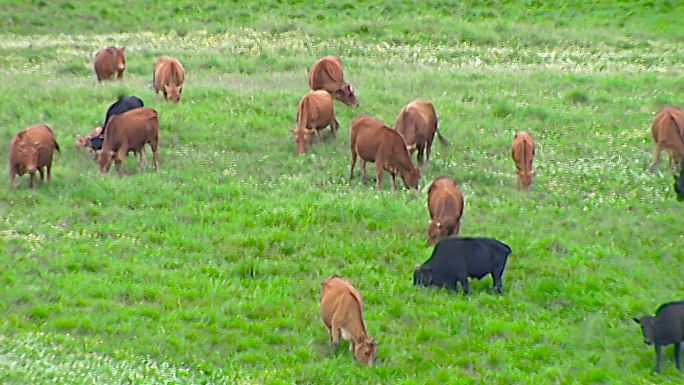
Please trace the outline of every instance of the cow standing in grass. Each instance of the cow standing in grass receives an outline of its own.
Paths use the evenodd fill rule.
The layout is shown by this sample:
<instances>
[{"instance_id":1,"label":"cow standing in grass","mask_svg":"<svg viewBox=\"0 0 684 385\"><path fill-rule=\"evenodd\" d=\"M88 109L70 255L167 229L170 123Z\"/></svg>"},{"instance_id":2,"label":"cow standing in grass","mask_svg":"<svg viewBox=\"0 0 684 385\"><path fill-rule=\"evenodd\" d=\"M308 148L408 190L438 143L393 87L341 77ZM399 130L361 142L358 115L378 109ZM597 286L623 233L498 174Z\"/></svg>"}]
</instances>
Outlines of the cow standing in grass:
<instances>
[{"instance_id":1,"label":"cow standing in grass","mask_svg":"<svg viewBox=\"0 0 684 385\"><path fill-rule=\"evenodd\" d=\"M660 372L662 349L663 345L674 344L674 358L677 369L681 369L681 361L680 354L681 344L684 340L684 301L677 302L669 302L658 307L655 316L643 316L639 318L634 318L634 321L640 325L642 329L642 333L646 344L655 346L655 372Z\"/></svg>"},{"instance_id":2,"label":"cow standing in grass","mask_svg":"<svg viewBox=\"0 0 684 385\"><path fill-rule=\"evenodd\" d=\"M433 104L429 101L415 100L403 107L400 111L397 117L394 128L402 134L407 144L411 149L410 154L417 150L417 160L421 165L429 161L431 149L435 134L437 134L440 141L443 145L448 145L447 141L438 130L438 118Z\"/></svg>"},{"instance_id":3,"label":"cow standing in grass","mask_svg":"<svg viewBox=\"0 0 684 385\"><path fill-rule=\"evenodd\" d=\"M535 141L530 133L523 131L519 131L514 135L511 152L513 160L515 164L518 177L518 189L525 191L529 191L531 186L533 176L532 165L535 154Z\"/></svg>"},{"instance_id":4,"label":"cow standing in grass","mask_svg":"<svg viewBox=\"0 0 684 385\"><path fill-rule=\"evenodd\" d=\"M112 116L106 125L106 132L102 148L97 159L101 172L108 173L112 161L115 162L117 171L120 175L121 164L129 152L139 153L140 158L140 169L143 170L146 163L144 145L149 144L152 150L154 160L155 172L159 169L158 137L159 131L159 124L157 111L150 108L137 108L120 115Z\"/></svg>"},{"instance_id":5,"label":"cow standing in grass","mask_svg":"<svg viewBox=\"0 0 684 385\"><path fill-rule=\"evenodd\" d=\"M29 187L34 188L34 177L36 170L40 175L41 182L45 178L44 167L46 170L48 187L51 182L51 167L53 154L54 150L61 151L50 126L41 124L26 128L16 134L10 144L9 151L9 171L10 185L13 190L18 186L15 182L16 175L21 176L29 172Z\"/></svg>"},{"instance_id":6,"label":"cow standing in grass","mask_svg":"<svg viewBox=\"0 0 684 385\"><path fill-rule=\"evenodd\" d=\"M296 117L297 121L297 128L291 131L294 136L296 144L296 151L299 156L306 152L306 146L317 133L326 127L330 126L332 132L332 136L336 138L336 133L339 128L339 123L335 117L332 96L327 92L323 90L312 91L303 96L299 103Z\"/></svg>"},{"instance_id":7,"label":"cow standing in grass","mask_svg":"<svg viewBox=\"0 0 684 385\"><path fill-rule=\"evenodd\" d=\"M165 98L166 99L173 102L179 102L182 94L185 74L185 70L182 64L175 58L167 56L161 56L154 62L153 77L153 86L157 95L161 90Z\"/></svg>"},{"instance_id":8,"label":"cow standing in grass","mask_svg":"<svg viewBox=\"0 0 684 385\"><path fill-rule=\"evenodd\" d=\"M114 78L115 75L118 79L123 79L123 74L126 67L125 57L124 55L125 47L119 48L110 45L109 47L103 48L96 53L94 60L94 68L98 81Z\"/></svg>"},{"instance_id":9,"label":"cow standing in grass","mask_svg":"<svg viewBox=\"0 0 684 385\"><path fill-rule=\"evenodd\" d=\"M461 191L456 181L451 178L442 176L435 179L431 184L428 190L428 208L431 218L428 225L428 242L427 246L432 246L445 237L453 235L458 235L460 228L460 221L464 208L464 199Z\"/></svg>"},{"instance_id":10,"label":"cow standing in grass","mask_svg":"<svg viewBox=\"0 0 684 385\"><path fill-rule=\"evenodd\" d=\"M325 56L314 63L310 70L308 77L308 82L311 90L324 90L330 93L334 98L343 103L354 107L358 107L359 103L353 87L351 84L344 81L343 67L340 58L333 56Z\"/></svg>"},{"instance_id":11,"label":"cow standing in grass","mask_svg":"<svg viewBox=\"0 0 684 385\"><path fill-rule=\"evenodd\" d=\"M656 114L652 123L652 133L653 139L656 145L654 159L650 169L653 172L660 161L661 152L664 150L668 152L670 165L674 170L678 170L682 162L684 155L684 113L680 108L670 105L664 105Z\"/></svg>"}]
</instances>

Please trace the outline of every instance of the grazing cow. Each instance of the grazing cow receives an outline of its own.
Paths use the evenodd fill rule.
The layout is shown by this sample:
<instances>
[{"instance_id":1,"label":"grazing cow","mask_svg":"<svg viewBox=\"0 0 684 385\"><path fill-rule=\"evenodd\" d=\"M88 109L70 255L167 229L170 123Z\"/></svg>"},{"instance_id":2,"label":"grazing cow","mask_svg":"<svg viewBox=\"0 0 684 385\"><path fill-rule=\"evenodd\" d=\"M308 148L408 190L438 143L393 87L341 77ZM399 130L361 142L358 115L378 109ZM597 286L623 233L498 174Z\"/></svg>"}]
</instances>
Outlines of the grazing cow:
<instances>
[{"instance_id":1,"label":"grazing cow","mask_svg":"<svg viewBox=\"0 0 684 385\"><path fill-rule=\"evenodd\" d=\"M532 170L532 165L535 154L535 141L530 133L523 131L518 131L514 136L512 144L512 158L515 163L516 168L516 172L518 176L518 188L524 191L529 191L534 173Z\"/></svg>"},{"instance_id":2,"label":"grazing cow","mask_svg":"<svg viewBox=\"0 0 684 385\"><path fill-rule=\"evenodd\" d=\"M644 342L649 345L654 345L656 355L655 372L660 372L660 368L662 347L669 344L674 344L674 358L677 369L681 369L681 365L680 352L681 344L684 340L684 301L670 302L657 307L656 316L644 316L632 319L637 323L641 325Z\"/></svg>"},{"instance_id":3,"label":"grazing cow","mask_svg":"<svg viewBox=\"0 0 684 385\"><path fill-rule=\"evenodd\" d=\"M325 56L314 63L310 70L308 77L309 86L313 90L327 90L333 97L341 102L353 107L358 107L359 103L352 84L344 82L343 67L341 61L338 57L332 56Z\"/></svg>"},{"instance_id":4,"label":"grazing cow","mask_svg":"<svg viewBox=\"0 0 684 385\"><path fill-rule=\"evenodd\" d=\"M656 144L654 160L649 170L654 171L660 160L660 155L663 149L669 154L670 166L677 170L682 162L682 158L684 158L684 112L677 107L670 105L665 105L655 115L652 125L652 136Z\"/></svg>"},{"instance_id":5,"label":"grazing cow","mask_svg":"<svg viewBox=\"0 0 684 385\"><path fill-rule=\"evenodd\" d=\"M351 131L351 166L349 179L353 179L353 172L358 154L361 159L363 181L365 184L368 180L366 166L366 162L376 162L376 188L381 190L383 169L390 173L392 187L396 189L396 174L400 175L407 188L418 188L420 177L420 169L412 163L405 140L400 133L392 129L380 120L368 115L362 115L352 120Z\"/></svg>"},{"instance_id":6,"label":"grazing cow","mask_svg":"<svg viewBox=\"0 0 684 385\"><path fill-rule=\"evenodd\" d=\"M310 142L311 137L324 128L330 126L333 137L336 137L336 133L339 128L339 123L335 117L332 97L327 91L320 90L318 91L311 91L302 97L299 103L297 113L297 130L291 130L295 138L297 155L303 155L306 151L306 143Z\"/></svg>"},{"instance_id":7,"label":"grazing cow","mask_svg":"<svg viewBox=\"0 0 684 385\"><path fill-rule=\"evenodd\" d=\"M340 340L340 335L350 343L350 349L353 353L356 360L370 366L375 356L377 345L375 339L369 336L363 318L363 304L361 296L357 289L342 277L334 275L325 279L321 285L319 300L321 316L323 321L329 332L331 343L337 346Z\"/></svg>"},{"instance_id":8,"label":"grazing cow","mask_svg":"<svg viewBox=\"0 0 684 385\"><path fill-rule=\"evenodd\" d=\"M112 104L107 110L105 119L102 124L85 137L77 134L77 147L88 147L95 152L101 150L104 139L105 132L104 129L111 116L121 114L135 108L140 108L144 106L143 100L136 96L129 96L119 95L117 101Z\"/></svg>"},{"instance_id":9,"label":"grazing cow","mask_svg":"<svg viewBox=\"0 0 684 385\"><path fill-rule=\"evenodd\" d=\"M94 60L94 68L98 81L109 79L115 76L119 79L123 79L123 75L126 65L124 53L126 47L118 48L110 45L109 47L103 48L96 53Z\"/></svg>"},{"instance_id":10,"label":"grazing cow","mask_svg":"<svg viewBox=\"0 0 684 385\"><path fill-rule=\"evenodd\" d=\"M450 178L442 176L435 179L431 184L428 190L428 208L431 218L428 225L428 241L427 246L433 246L440 240L445 237L453 235L458 235L460 227L460 219L462 215L464 207L464 199L457 182Z\"/></svg>"},{"instance_id":11,"label":"grazing cow","mask_svg":"<svg viewBox=\"0 0 684 385\"><path fill-rule=\"evenodd\" d=\"M17 133L14 137L9 148L9 171L10 183L12 190L16 189L15 179L16 175L22 176L26 173L30 174L29 183L29 187L33 189L35 171L39 172L41 181L44 181L44 167L46 168L47 176L47 182L49 187L51 180L51 167L53 154L54 150L61 151L50 126L42 124L29 127Z\"/></svg>"},{"instance_id":12,"label":"grazing cow","mask_svg":"<svg viewBox=\"0 0 684 385\"><path fill-rule=\"evenodd\" d=\"M432 103L428 101L415 100L403 107L400 111L395 123L395 129L403 135L407 145L411 148L410 153L412 154L414 150L418 149L417 159L421 166L424 162L423 158L425 154L425 162L429 161L432 143L436 133L442 145L448 145L447 141L438 130L438 118L436 112Z\"/></svg>"},{"instance_id":13,"label":"grazing cow","mask_svg":"<svg viewBox=\"0 0 684 385\"><path fill-rule=\"evenodd\" d=\"M161 56L154 62L153 81L154 88L157 95L160 91L162 91L166 99L175 102L179 102L183 88L185 73L183 65L175 58L167 56Z\"/></svg>"},{"instance_id":14,"label":"grazing cow","mask_svg":"<svg viewBox=\"0 0 684 385\"><path fill-rule=\"evenodd\" d=\"M430 258L420 266L416 266L414 273L414 285L446 287L453 290L457 290L457 282L460 282L465 294L470 294L470 289L468 281L469 276L479 279L491 273L494 288L497 293L502 293L502 277L507 259L511 251L509 246L495 239L489 238L458 238L454 237L443 239L437 243Z\"/></svg>"},{"instance_id":15,"label":"grazing cow","mask_svg":"<svg viewBox=\"0 0 684 385\"><path fill-rule=\"evenodd\" d=\"M158 114L156 110L149 108L137 108L122 114L112 116L106 126L106 132L102 148L97 159L101 173L108 173L112 161L116 162L116 170L120 173L121 164L129 152L139 153L140 158L140 169L143 170L146 162L144 146L148 142L153 152L155 171L159 170L158 138L159 128Z\"/></svg>"},{"instance_id":16,"label":"grazing cow","mask_svg":"<svg viewBox=\"0 0 684 385\"><path fill-rule=\"evenodd\" d=\"M675 191L677 194L677 200L680 201L684 201L684 160L681 165L681 168L679 177L675 176L674 175L675 180L674 187Z\"/></svg>"}]
</instances>

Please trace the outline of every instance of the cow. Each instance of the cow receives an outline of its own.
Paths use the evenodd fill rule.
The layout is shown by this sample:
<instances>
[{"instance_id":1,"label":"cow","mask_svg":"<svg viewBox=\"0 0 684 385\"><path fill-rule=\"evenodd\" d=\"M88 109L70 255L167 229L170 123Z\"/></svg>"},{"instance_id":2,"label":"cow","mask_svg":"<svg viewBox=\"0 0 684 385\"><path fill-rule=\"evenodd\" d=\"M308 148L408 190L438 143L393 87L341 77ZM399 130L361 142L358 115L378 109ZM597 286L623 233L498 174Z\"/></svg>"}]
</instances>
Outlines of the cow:
<instances>
[{"instance_id":1,"label":"cow","mask_svg":"<svg viewBox=\"0 0 684 385\"><path fill-rule=\"evenodd\" d=\"M336 100L353 107L358 107L359 103L352 84L344 82L343 67L341 61L338 57L332 56L325 56L314 63L309 72L308 80L311 90L327 90Z\"/></svg>"},{"instance_id":2,"label":"cow","mask_svg":"<svg viewBox=\"0 0 684 385\"><path fill-rule=\"evenodd\" d=\"M96 54L94 60L94 69L99 83L102 80L110 79L115 76L119 79L123 79L123 74L125 70L126 64L124 53L126 47L119 48L111 46L100 49Z\"/></svg>"},{"instance_id":3,"label":"cow","mask_svg":"<svg viewBox=\"0 0 684 385\"><path fill-rule=\"evenodd\" d=\"M652 133L653 139L656 145L654 160L650 168L653 172L660 161L660 155L663 149L669 154L669 160L670 166L677 170L682 163L682 158L684 158L684 113L680 108L670 105L664 105L656 114L652 123Z\"/></svg>"},{"instance_id":4,"label":"cow","mask_svg":"<svg viewBox=\"0 0 684 385\"><path fill-rule=\"evenodd\" d=\"M139 153L140 159L140 169L143 170L146 162L144 146L148 142L153 152L155 171L159 170L158 136L159 132L159 124L157 111L153 109L144 107L131 110L122 114L112 116L108 122L105 131L105 136L102 148L96 159L102 173L108 173L112 160L116 165L117 172L121 174L121 164L129 152Z\"/></svg>"},{"instance_id":5,"label":"cow","mask_svg":"<svg viewBox=\"0 0 684 385\"><path fill-rule=\"evenodd\" d=\"M417 148L417 160L421 165L429 161L431 149L435 134L437 134L440 141L444 146L449 143L438 130L438 118L432 102L420 100L416 100L409 103L401 109L396 119L394 128L402 134L408 146L411 147L411 155Z\"/></svg>"},{"instance_id":6,"label":"cow","mask_svg":"<svg viewBox=\"0 0 684 385\"><path fill-rule=\"evenodd\" d=\"M345 279L335 274L325 279L321 285L319 300L321 317L328 331L332 345L339 346L340 336L349 342L350 348L356 360L370 366L377 352L377 342L368 335L363 316L363 302L359 291Z\"/></svg>"},{"instance_id":7,"label":"cow","mask_svg":"<svg viewBox=\"0 0 684 385\"><path fill-rule=\"evenodd\" d=\"M456 181L448 177L442 176L433 180L428 190L427 197L428 210L431 218L428 224L428 241L427 246L433 246L440 240L445 237L453 235L458 235L460 228L460 219L463 213L464 207L464 199L461 191Z\"/></svg>"},{"instance_id":8,"label":"cow","mask_svg":"<svg viewBox=\"0 0 684 385\"><path fill-rule=\"evenodd\" d=\"M684 201L684 160L681 165L681 168L679 177L678 178L675 174L674 179L675 179L674 188L677 195L677 200L680 201Z\"/></svg>"},{"instance_id":9,"label":"cow","mask_svg":"<svg viewBox=\"0 0 684 385\"><path fill-rule=\"evenodd\" d=\"M353 173L358 154L361 160L363 182L366 183L368 179L366 167L366 162L376 162L376 188L381 190L383 169L390 173L392 187L396 189L395 176L399 174L407 188L413 188L418 189L420 178L420 169L412 163L405 140L399 132L389 127L382 121L372 116L362 115L353 120L351 126L351 166L349 180L353 180Z\"/></svg>"},{"instance_id":10,"label":"cow","mask_svg":"<svg viewBox=\"0 0 684 385\"><path fill-rule=\"evenodd\" d=\"M10 144L9 151L9 175L11 189L15 190L18 184L15 183L16 175L22 176L26 173L30 174L29 181L29 187L34 188L34 177L36 170L40 175L41 182L45 178L44 168L46 168L48 187L51 182L51 171L52 159L54 150L60 151L60 148L50 127L44 124L29 127L17 133L14 137Z\"/></svg>"},{"instance_id":11,"label":"cow","mask_svg":"<svg viewBox=\"0 0 684 385\"><path fill-rule=\"evenodd\" d=\"M154 62L153 77L153 84L156 95L162 90L165 99L175 102L179 102L182 94L185 74L185 70L182 64L175 58L167 56L161 56Z\"/></svg>"},{"instance_id":12,"label":"cow","mask_svg":"<svg viewBox=\"0 0 684 385\"><path fill-rule=\"evenodd\" d=\"M534 173L532 170L532 165L535 154L535 141L530 133L523 131L517 131L514 136L511 149L511 155L516 167L516 171L518 178L518 189L525 191L529 191Z\"/></svg>"},{"instance_id":13,"label":"cow","mask_svg":"<svg viewBox=\"0 0 684 385\"><path fill-rule=\"evenodd\" d=\"M85 137L77 135L76 147L88 147L94 152L101 150L105 132L104 129L111 116L121 114L132 109L144 107L144 102L138 96L131 96L119 95L117 101L110 105L106 113L105 119L102 124Z\"/></svg>"},{"instance_id":14,"label":"cow","mask_svg":"<svg viewBox=\"0 0 684 385\"><path fill-rule=\"evenodd\" d=\"M655 346L655 372L660 372L661 357L662 347L669 344L674 344L674 356L676 367L681 370L680 350L682 341L684 341L684 301L666 303L658 307L655 316L644 316L632 319L641 326L645 344Z\"/></svg>"},{"instance_id":15,"label":"cow","mask_svg":"<svg viewBox=\"0 0 684 385\"><path fill-rule=\"evenodd\" d=\"M443 239L437 243L430 258L424 263L416 267L414 273L414 285L445 287L452 290L457 290L457 281L461 284L463 290L466 295L470 294L469 277L480 279L490 273L492 277L494 290L501 295L503 290L502 285L502 277L507 259L511 251L509 246L495 239L490 238L451 237Z\"/></svg>"},{"instance_id":16,"label":"cow","mask_svg":"<svg viewBox=\"0 0 684 385\"><path fill-rule=\"evenodd\" d=\"M297 128L291 131L295 138L297 155L303 155L306 151L306 145L317 132L330 125L333 137L336 137L336 133L339 128L339 123L335 118L332 95L322 89L317 91L311 91L302 97L299 103L296 117L297 121Z\"/></svg>"}]
</instances>

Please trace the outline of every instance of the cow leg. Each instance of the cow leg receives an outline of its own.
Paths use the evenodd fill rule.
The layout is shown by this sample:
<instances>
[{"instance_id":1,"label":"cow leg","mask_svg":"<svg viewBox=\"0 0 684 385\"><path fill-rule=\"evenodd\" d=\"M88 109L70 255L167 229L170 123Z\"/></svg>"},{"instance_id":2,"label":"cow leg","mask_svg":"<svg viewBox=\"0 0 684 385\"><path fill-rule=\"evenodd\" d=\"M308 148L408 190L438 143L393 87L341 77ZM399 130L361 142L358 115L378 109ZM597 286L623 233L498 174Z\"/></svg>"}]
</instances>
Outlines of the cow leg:
<instances>
[{"instance_id":1,"label":"cow leg","mask_svg":"<svg viewBox=\"0 0 684 385\"><path fill-rule=\"evenodd\" d=\"M430 159L431 149L431 147L432 143L427 143L425 148L426 158L425 162L428 163Z\"/></svg>"},{"instance_id":2,"label":"cow leg","mask_svg":"<svg viewBox=\"0 0 684 385\"><path fill-rule=\"evenodd\" d=\"M492 272L493 286L496 293L501 294L503 293L502 284L501 273L496 272Z\"/></svg>"},{"instance_id":3,"label":"cow leg","mask_svg":"<svg viewBox=\"0 0 684 385\"><path fill-rule=\"evenodd\" d=\"M15 191L17 186L16 183L16 168L11 166L9 170L9 174L11 191Z\"/></svg>"},{"instance_id":4,"label":"cow leg","mask_svg":"<svg viewBox=\"0 0 684 385\"><path fill-rule=\"evenodd\" d=\"M396 190L397 189L396 180L396 175L394 173L390 173L391 178L391 182L392 188Z\"/></svg>"},{"instance_id":5,"label":"cow leg","mask_svg":"<svg viewBox=\"0 0 684 385\"><path fill-rule=\"evenodd\" d=\"M655 169L657 165L660 161L660 158L662 149L660 145L658 144L656 144L656 146L654 158L652 165L650 166L650 170L651 172L655 171Z\"/></svg>"},{"instance_id":6,"label":"cow leg","mask_svg":"<svg viewBox=\"0 0 684 385\"><path fill-rule=\"evenodd\" d=\"M38 167L37 169L40 176L40 181L43 182L44 182L45 178L44 171L43 172L43 167Z\"/></svg>"},{"instance_id":7,"label":"cow leg","mask_svg":"<svg viewBox=\"0 0 684 385\"><path fill-rule=\"evenodd\" d=\"M29 187L32 188L34 187L34 177L35 173L34 172L30 172L32 173L29 173Z\"/></svg>"},{"instance_id":8,"label":"cow leg","mask_svg":"<svg viewBox=\"0 0 684 385\"><path fill-rule=\"evenodd\" d=\"M47 181L49 187L51 183L51 163L48 163L46 167L47 171Z\"/></svg>"},{"instance_id":9,"label":"cow leg","mask_svg":"<svg viewBox=\"0 0 684 385\"><path fill-rule=\"evenodd\" d=\"M655 360L656 360L654 369L656 373L660 373L660 367L662 351L662 346L656 344L655 347Z\"/></svg>"},{"instance_id":10,"label":"cow leg","mask_svg":"<svg viewBox=\"0 0 684 385\"><path fill-rule=\"evenodd\" d=\"M153 153L153 157L154 161L155 171L159 171L160 165L160 159L158 146L158 142L159 141L155 140L150 142L150 145Z\"/></svg>"},{"instance_id":11,"label":"cow leg","mask_svg":"<svg viewBox=\"0 0 684 385\"><path fill-rule=\"evenodd\" d=\"M422 145L418 145L417 148L417 160L420 165L423 165L424 163L424 146Z\"/></svg>"},{"instance_id":12,"label":"cow leg","mask_svg":"<svg viewBox=\"0 0 684 385\"><path fill-rule=\"evenodd\" d=\"M330 125L332 133L333 138L336 138L336 134L338 130L340 125L336 118L333 117L332 121Z\"/></svg>"},{"instance_id":13,"label":"cow leg","mask_svg":"<svg viewBox=\"0 0 684 385\"><path fill-rule=\"evenodd\" d=\"M377 159L376 157L376 187L379 191L382 187L382 181L383 167L383 163L382 159Z\"/></svg>"},{"instance_id":14,"label":"cow leg","mask_svg":"<svg viewBox=\"0 0 684 385\"><path fill-rule=\"evenodd\" d=\"M679 370L681 370L681 361L680 356L681 342L679 342L674 344L674 356L676 367Z\"/></svg>"},{"instance_id":15,"label":"cow leg","mask_svg":"<svg viewBox=\"0 0 684 385\"><path fill-rule=\"evenodd\" d=\"M365 185L368 181L367 169L366 166L367 162L363 159L361 159L362 175L362 181Z\"/></svg>"},{"instance_id":16,"label":"cow leg","mask_svg":"<svg viewBox=\"0 0 684 385\"><path fill-rule=\"evenodd\" d=\"M139 167L141 172L144 171L146 164L147 161L146 154L144 146L143 146L140 151L139 154Z\"/></svg>"},{"instance_id":17,"label":"cow leg","mask_svg":"<svg viewBox=\"0 0 684 385\"><path fill-rule=\"evenodd\" d=\"M457 277L463 289L465 295L470 295L471 292L468 280L467 275L462 275L464 276Z\"/></svg>"},{"instance_id":18,"label":"cow leg","mask_svg":"<svg viewBox=\"0 0 684 385\"><path fill-rule=\"evenodd\" d=\"M121 175L121 166L128 153L128 148L125 146L121 146L118 151L115 155L114 162L115 160L115 167L118 174Z\"/></svg>"},{"instance_id":19,"label":"cow leg","mask_svg":"<svg viewBox=\"0 0 684 385\"><path fill-rule=\"evenodd\" d=\"M352 150L351 159L351 165L350 169L349 180L352 180L353 178L353 172L356 162L357 156L356 151Z\"/></svg>"},{"instance_id":20,"label":"cow leg","mask_svg":"<svg viewBox=\"0 0 684 385\"><path fill-rule=\"evenodd\" d=\"M331 331L332 329L331 336L331 341L334 346L339 346L340 336L340 330L335 321L334 316L331 322Z\"/></svg>"}]
</instances>

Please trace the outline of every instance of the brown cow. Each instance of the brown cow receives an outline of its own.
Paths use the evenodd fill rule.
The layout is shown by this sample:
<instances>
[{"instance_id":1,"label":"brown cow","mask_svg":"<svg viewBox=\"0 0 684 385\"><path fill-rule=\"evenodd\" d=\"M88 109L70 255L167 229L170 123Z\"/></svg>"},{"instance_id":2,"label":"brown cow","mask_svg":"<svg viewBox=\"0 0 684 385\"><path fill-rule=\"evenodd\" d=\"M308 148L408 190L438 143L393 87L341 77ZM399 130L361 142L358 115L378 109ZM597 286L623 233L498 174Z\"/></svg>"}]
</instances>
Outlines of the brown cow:
<instances>
[{"instance_id":1,"label":"brown cow","mask_svg":"<svg viewBox=\"0 0 684 385\"><path fill-rule=\"evenodd\" d=\"M332 96L327 92L323 90L311 91L302 97L298 105L297 118L297 129L291 131L295 137L297 154L302 156L306 151L306 143L310 142L311 137L324 128L330 126L333 137L336 137L336 133L339 128L339 123L335 117Z\"/></svg>"},{"instance_id":2,"label":"brown cow","mask_svg":"<svg viewBox=\"0 0 684 385\"><path fill-rule=\"evenodd\" d=\"M115 74L118 79L122 79L126 64L124 55L125 47L119 48L110 45L109 47L103 48L96 53L94 60L94 68L98 81L114 78Z\"/></svg>"},{"instance_id":3,"label":"brown cow","mask_svg":"<svg viewBox=\"0 0 684 385\"><path fill-rule=\"evenodd\" d=\"M29 183L29 187L33 189L35 171L39 172L41 181L45 180L43 168L46 167L48 187L50 185L51 179L51 165L54 150L60 151L59 145L56 141L53 133L49 126L42 124L29 127L17 133L14 137L9 148L9 171L10 183L12 190L16 189L15 179L16 175L22 176L26 173L30 174Z\"/></svg>"},{"instance_id":4,"label":"brown cow","mask_svg":"<svg viewBox=\"0 0 684 385\"><path fill-rule=\"evenodd\" d=\"M337 346L340 340L340 335L350 343L350 349L353 353L356 360L370 366L376 354L377 346L375 339L369 336L363 319L363 303L360 293L348 281L341 277L334 275L325 279L321 285L319 300L321 316L330 336L331 343Z\"/></svg>"},{"instance_id":5,"label":"brown cow","mask_svg":"<svg viewBox=\"0 0 684 385\"><path fill-rule=\"evenodd\" d=\"M684 156L684 113L678 107L670 105L665 105L655 115L652 125L652 136L656 144L655 157L650 169L653 172L660 161L660 155L663 149L669 154L669 164L675 171L679 170L680 165Z\"/></svg>"},{"instance_id":6,"label":"brown cow","mask_svg":"<svg viewBox=\"0 0 684 385\"><path fill-rule=\"evenodd\" d=\"M325 56L314 63L310 70L308 77L309 85L312 90L325 90L332 94L334 98L350 106L358 107L359 103L352 84L344 82L343 67L341 61L338 57L332 56Z\"/></svg>"},{"instance_id":7,"label":"brown cow","mask_svg":"<svg viewBox=\"0 0 684 385\"><path fill-rule=\"evenodd\" d=\"M351 126L351 160L350 181L353 177L353 171L355 166L357 155L361 157L363 177L363 183L367 182L366 162L376 162L376 186L379 190L382 185L382 175L384 169L391 174L392 188L396 188L395 175L400 174L407 188L418 188L420 177L420 169L412 164L406 143L401 134L389 127L379 119L366 115L361 115L354 119Z\"/></svg>"},{"instance_id":8,"label":"brown cow","mask_svg":"<svg viewBox=\"0 0 684 385\"><path fill-rule=\"evenodd\" d=\"M516 166L516 172L518 176L518 188L524 191L529 191L534 173L532 170L532 165L535 154L535 141L530 133L523 131L519 131L514 135L511 153Z\"/></svg>"},{"instance_id":9,"label":"brown cow","mask_svg":"<svg viewBox=\"0 0 684 385\"><path fill-rule=\"evenodd\" d=\"M138 108L119 115L113 115L108 122L105 131L105 138L97 159L101 172L107 173L113 160L116 164L116 170L120 173L121 164L129 152L139 153L140 159L140 170L144 169L146 162L144 146L148 142L153 152L155 171L159 170L158 136L159 130L159 124L157 111L150 108Z\"/></svg>"},{"instance_id":10,"label":"brown cow","mask_svg":"<svg viewBox=\"0 0 684 385\"><path fill-rule=\"evenodd\" d=\"M428 241L427 246L433 246L440 240L445 237L453 235L458 235L460 228L460 221L464 208L464 199L461 191L456 181L448 177L442 176L433 180L428 190L428 197L427 202L431 219L428 225Z\"/></svg>"},{"instance_id":11,"label":"brown cow","mask_svg":"<svg viewBox=\"0 0 684 385\"><path fill-rule=\"evenodd\" d=\"M438 130L438 118L436 112L432 103L428 101L415 100L403 107L400 111L397 117L394 128L403 135L408 145L411 149L410 154L417 148L418 152L417 159L420 164L423 164L423 157L425 153L425 162L429 161L432 143L436 133L442 145L448 145L447 141Z\"/></svg>"},{"instance_id":12,"label":"brown cow","mask_svg":"<svg viewBox=\"0 0 684 385\"><path fill-rule=\"evenodd\" d=\"M166 99L175 102L179 102L183 88L185 73L183 65L175 58L167 56L161 56L154 62L153 81L154 88L157 95L160 91L162 91Z\"/></svg>"}]
</instances>

